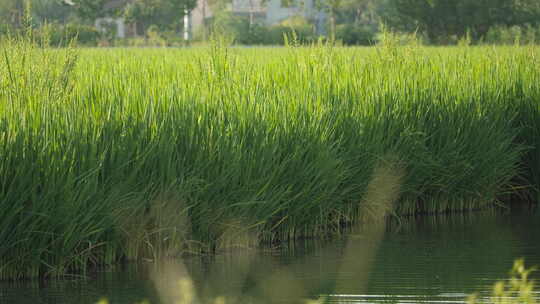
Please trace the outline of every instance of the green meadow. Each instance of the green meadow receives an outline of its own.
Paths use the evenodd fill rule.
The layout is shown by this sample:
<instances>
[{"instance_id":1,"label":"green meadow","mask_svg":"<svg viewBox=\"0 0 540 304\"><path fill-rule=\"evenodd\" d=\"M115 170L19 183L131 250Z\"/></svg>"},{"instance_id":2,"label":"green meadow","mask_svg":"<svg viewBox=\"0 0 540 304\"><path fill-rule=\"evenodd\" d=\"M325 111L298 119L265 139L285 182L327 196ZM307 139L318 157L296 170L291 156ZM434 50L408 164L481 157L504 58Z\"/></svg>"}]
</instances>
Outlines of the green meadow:
<instances>
[{"instance_id":1,"label":"green meadow","mask_svg":"<svg viewBox=\"0 0 540 304\"><path fill-rule=\"evenodd\" d=\"M540 182L540 48L532 46L490 47L444 47L399 46L388 43L374 48L350 48L322 45L275 48L235 48L218 41L207 47L184 49L50 49L19 41L8 40L1 43L0 76L0 280L83 274L95 266L127 260L146 259L253 244L281 242L302 237L324 237L337 234L362 218L358 211L377 204L364 198L376 167L399 171L401 184L392 215L404 216L459 212L538 202Z\"/></svg>"}]
</instances>

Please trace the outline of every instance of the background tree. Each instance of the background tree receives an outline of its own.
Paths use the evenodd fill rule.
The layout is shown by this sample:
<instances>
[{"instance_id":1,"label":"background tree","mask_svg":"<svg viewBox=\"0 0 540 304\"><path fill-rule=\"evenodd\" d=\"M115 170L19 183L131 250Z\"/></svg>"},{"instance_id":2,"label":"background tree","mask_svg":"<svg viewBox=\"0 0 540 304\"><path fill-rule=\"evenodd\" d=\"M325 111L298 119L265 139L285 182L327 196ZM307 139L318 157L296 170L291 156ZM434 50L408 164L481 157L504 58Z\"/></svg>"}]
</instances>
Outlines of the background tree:
<instances>
[{"instance_id":1,"label":"background tree","mask_svg":"<svg viewBox=\"0 0 540 304\"><path fill-rule=\"evenodd\" d=\"M66 23L74 18L74 12L71 6L65 2L61 0L32 0L32 9L34 16L37 21L41 23L46 22L51 22Z\"/></svg>"},{"instance_id":2,"label":"background tree","mask_svg":"<svg viewBox=\"0 0 540 304\"><path fill-rule=\"evenodd\" d=\"M107 11L105 7L106 0L64 0L65 4L73 6L76 10L78 15L82 18L86 20L93 21L98 18L106 15Z\"/></svg>"},{"instance_id":3,"label":"background tree","mask_svg":"<svg viewBox=\"0 0 540 304\"><path fill-rule=\"evenodd\" d=\"M128 3L123 10L122 14L128 22L136 24L137 32L145 32L151 25L157 26L159 30L169 30L180 31L183 27L183 18L186 12L188 12L194 9L196 5L196 0L135 0Z\"/></svg>"},{"instance_id":4,"label":"background tree","mask_svg":"<svg viewBox=\"0 0 540 304\"><path fill-rule=\"evenodd\" d=\"M343 0L314 0L314 8L318 11L325 11L328 16L328 26L329 30L328 33L333 40L336 36L336 17L337 13L343 2Z\"/></svg>"},{"instance_id":5,"label":"background tree","mask_svg":"<svg viewBox=\"0 0 540 304\"><path fill-rule=\"evenodd\" d=\"M468 31L474 39L479 39L485 35L491 27L499 25L511 26L515 25L536 24L540 22L540 1L536 0L384 0L379 10L383 21L396 30L413 31L417 29L426 33L431 42L441 43L447 41L450 36L463 37Z\"/></svg>"},{"instance_id":6,"label":"background tree","mask_svg":"<svg viewBox=\"0 0 540 304\"><path fill-rule=\"evenodd\" d=\"M378 4L381 0L314 0L314 8L319 11L323 11L327 14L328 22L328 32L331 37L341 39L341 32L346 31L350 33L357 32L362 27L361 31L367 30L374 31L376 30L376 25L378 22L378 16L376 15Z\"/></svg>"},{"instance_id":7,"label":"background tree","mask_svg":"<svg viewBox=\"0 0 540 304\"><path fill-rule=\"evenodd\" d=\"M17 28L21 26L23 22L24 10L25 6L23 1L19 0L0 0L0 19L4 25L10 27Z\"/></svg>"},{"instance_id":8,"label":"background tree","mask_svg":"<svg viewBox=\"0 0 540 304\"><path fill-rule=\"evenodd\" d=\"M380 0L342 0L340 7L337 8L337 23L358 25L365 24L376 24L378 21L378 17L376 14L376 9Z\"/></svg>"}]
</instances>

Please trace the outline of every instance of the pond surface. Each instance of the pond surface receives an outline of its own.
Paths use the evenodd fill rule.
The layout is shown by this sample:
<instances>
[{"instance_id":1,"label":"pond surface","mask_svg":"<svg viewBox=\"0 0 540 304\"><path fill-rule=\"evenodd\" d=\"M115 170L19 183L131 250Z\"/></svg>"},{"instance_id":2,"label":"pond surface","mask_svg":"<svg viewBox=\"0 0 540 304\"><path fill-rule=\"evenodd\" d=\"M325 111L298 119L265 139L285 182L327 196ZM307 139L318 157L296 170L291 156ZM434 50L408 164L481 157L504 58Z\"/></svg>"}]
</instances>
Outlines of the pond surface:
<instances>
[{"instance_id":1,"label":"pond surface","mask_svg":"<svg viewBox=\"0 0 540 304\"><path fill-rule=\"evenodd\" d=\"M360 232L330 242L304 241L279 250L238 250L232 253L164 262L158 266L151 263L133 264L100 271L86 279L40 282L0 283L0 303L95 303L102 298L107 298L110 303L130 304L148 300L152 303L173 303L172 299L185 299L187 292L196 299L214 299L213 303L222 303L220 299L227 299L226 303L304 303L306 299L318 299L322 294L332 303L464 303L467 294L488 290L494 282L507 277L514 260L523 256L527 266L540 265L540 213L527 211L498 214L484 212L465 215L427 217L391 222L382 233ZM540 279L537 272L533 277Z\"/></svg>"}]
</instances>

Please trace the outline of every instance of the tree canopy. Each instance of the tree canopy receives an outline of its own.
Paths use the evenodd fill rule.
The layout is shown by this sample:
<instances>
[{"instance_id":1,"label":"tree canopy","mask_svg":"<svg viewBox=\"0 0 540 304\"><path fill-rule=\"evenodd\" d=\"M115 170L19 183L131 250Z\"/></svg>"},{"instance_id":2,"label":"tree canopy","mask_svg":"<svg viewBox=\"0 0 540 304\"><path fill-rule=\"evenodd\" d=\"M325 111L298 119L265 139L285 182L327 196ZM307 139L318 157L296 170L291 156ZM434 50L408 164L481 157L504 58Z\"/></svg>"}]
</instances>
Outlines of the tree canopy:
<instances>
[{"instance_id":1,"label":"tree canopy","mask_svg":"<svg viewBox=\"0 0 540 304\"><path fill-rule=\"evenodd\" d=\"M452 35L462 37L468 32L475 38L479 38L485 35L491 27L499 25L510 26L514 25L535 24L540 22L540 1L536 0L384 0L379 8L379 11L383 21L393 28L406 31L418 30L426 33L430 40L434 42L440 42Z\"/></svg>"},{"instance_id":2,"label":"tree canopy","mask_svg":"<svg viewBox=\"0 0 540 304\"><path fill-rule=\"evenodd\" d=\"M155 25L162 30L172 30L180 28L182 23L182 17L185 15L186 11L191 11L196 5L196 0L133 0L126 4L123 9L122 14L127 20L127 21L136 23L140 26L146 28L151 25Z\"/></svg>"},{"instance_id":3,"label":"tree canopy","mask_svg":"<svg viewBox=\"0 0 540 304\"><path fill-rule=\"evenodd\" d=\"M304 18L306 23L318 35L332 36L348 44L370 44L377 40L381 21L390 29L406 33L417 32L425 35L427 43L442 44L455 43L458 39L469 35L473 42L484 41L492 42L512 40L513 36L535 37L526 41L540 41L540 0L312 0L315 10L304 16L300 13L292 18ZM0 34L18 28L24 28L25 1L31 5L31 17L34 26L38 27L46 21L58 24L74 24L91 27L96 19L102 17L124 17L135 36L152 32L159 32L172 36L183 29L183 16L196 7L197 0L0 0ZM228 10L231 0L206 0L202 6L203 22L199 30L204 40L207 35L207 29L216 28L221 24L234 25L227 28L236 35L260 36L257 30L265 27L270 31L275 24L270 25L262 23L254 25L253 14L249 16L247 30L245 32L245 17ZM292 6L305 4L304 0L283 0L282 4L286 2ZM256 2L266 3L271 0L247 0L250 5Z\"/></svg>"},{"instance_id":4,"label":"tree canopy","mask_svg":"<svg viewBox=\"0 0 540 304\"><path fill-rule=\"evenodd\" d=\"M186 9L190 11L196 6L196 0L63 0L67 3L72 4L83 19L92 20L100 17L113 16L125 17L129 22L133 22L141 25L145 28L151 25L155 25L162 29L172 29L180 23Z\"/></svg>"}]
</instances>

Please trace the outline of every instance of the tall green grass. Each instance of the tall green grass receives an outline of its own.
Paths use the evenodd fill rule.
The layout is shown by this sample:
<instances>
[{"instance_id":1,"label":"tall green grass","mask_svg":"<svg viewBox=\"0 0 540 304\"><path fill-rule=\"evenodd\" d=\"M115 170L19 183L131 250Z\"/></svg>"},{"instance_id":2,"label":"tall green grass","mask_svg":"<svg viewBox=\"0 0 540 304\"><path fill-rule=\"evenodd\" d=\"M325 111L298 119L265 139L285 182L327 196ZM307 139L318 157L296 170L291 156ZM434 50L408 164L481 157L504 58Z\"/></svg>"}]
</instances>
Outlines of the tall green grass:
<instances>
[{"instance_id":1,"label":"tall green grass","mask_svg":"<svg viewBox=\"0 0 540 304\"><path fill-rule=\"evenodd\" d=\"M395 214L413 214L470 210L504 203L512 194L538 201L540 181L539 123L540 78L539 49L534 47L494 47L431 48L384 45L374 49L344 48L321 45L305 47L237 49L215 42L211 47L181 50L85 49L42 49L28 42L3 41L0 66L0 279L63 275L124 259L152 258L184 252L216 249L238 229L242 240L275 242L300 237L323 236L340 232L343 226L356 220L374 169L383 162L398 163L404 175Z\"/></svg>"}]
</instances>

